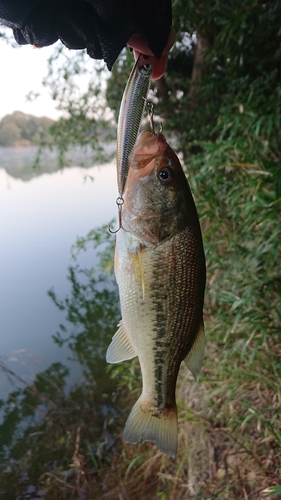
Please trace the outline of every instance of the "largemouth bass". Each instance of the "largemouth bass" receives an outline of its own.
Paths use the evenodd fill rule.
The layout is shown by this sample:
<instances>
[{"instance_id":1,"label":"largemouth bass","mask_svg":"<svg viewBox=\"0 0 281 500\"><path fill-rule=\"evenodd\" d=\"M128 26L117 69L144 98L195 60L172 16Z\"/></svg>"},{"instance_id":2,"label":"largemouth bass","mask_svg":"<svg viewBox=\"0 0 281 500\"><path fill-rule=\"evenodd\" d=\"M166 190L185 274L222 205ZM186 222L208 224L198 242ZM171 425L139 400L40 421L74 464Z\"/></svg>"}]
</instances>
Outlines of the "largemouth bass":
<instances>
[{"instance_id":1,"label":"largemouth bass","mask_svg":"<svg viewBox=\"0 0 281 500\"><path fill-rule=\"evenodd\" d=\"M135 144L138 134L148 92L150 86L153 67L153 61L151 57L145 59L141 54L135 63L126 85L121 102L118 120L117 135L117 152L116 156L117 166L117 177L119 193L122 197L125 188L129 167L128 158Z\"/></svg>"},{"instance_id":2,"label":"largemouth bass","mask_svg":"<svg viewBox=\"0 0 281 500\"><path fill-rule=\"evenodd\" d=\"M115 272L119 288L122 319L107 351L107 362L116 363L138 356L141 368L143 384L142 393L128 417L124 431L124 441L134 444L141 441L152 441L163 452L172 457L176 456L178 439L177 412L175 397L176 382L181 362L185 359L185 363L197 380L203 362L205 341L202 314L205 284L205 260L200 227L196 209L188 183L178 158L161 134L142 131L129 158L130 166L122 210L122 227L117 234L115 261Z\"/></svg>"}]
</instances>

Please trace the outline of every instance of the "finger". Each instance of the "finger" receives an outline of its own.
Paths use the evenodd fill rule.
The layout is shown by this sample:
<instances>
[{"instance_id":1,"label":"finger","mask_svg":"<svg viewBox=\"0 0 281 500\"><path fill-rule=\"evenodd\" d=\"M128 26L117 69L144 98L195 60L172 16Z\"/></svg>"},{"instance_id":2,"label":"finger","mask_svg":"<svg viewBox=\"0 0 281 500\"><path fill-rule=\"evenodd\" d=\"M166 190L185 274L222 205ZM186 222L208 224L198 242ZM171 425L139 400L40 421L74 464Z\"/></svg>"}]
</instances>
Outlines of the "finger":
<instances>
[{"instance_id":1,"label":"finger","mask_svg":"<svg viewBox=\"0 0 281 500\"><path fill-rule=\"evenodd\" d=\"M134 50L138 52L138 54L143 53L141 54L149 55L153 56L153 54L147 46L143 39L138 35L132 35L128 42L127 43L128 46L133 48Z\"/></svg>"},{"instance_id":2,"label":"finger","mask_svg":"<svg viewBox=\"0 0 281 500\"><path fill-rule=\"evenodd\" d=\"M132 35L127 43L127 45L131 47L140 53L142 53L148 55L153 55L152 51L148 48L144 40L138 35ZM175 41L176 37L176 33L174 29L175 28L171 28L166 46L164 47L162 55L163 54L168 53Z\"/></svg>"},{"instance_id":3,"label":"finger","mask_svg":"<svg viewBox=\"0 0 281 500\"><path fill-rule=\"evenodd\" d=\"M152 75L152 80L157 80L161 78L164 74L166 70L168 59L168 54L163 54L160 59L154 58L154 63Z\"/></svg>"},{"instance_id":4,"label":"finger","mask_svg":"<svg viewBox=\"0 0 281 500\"><path fill-rule=\"evenodd\" d=\"M149 64L153 63L152 79L155 80L159 79L164 75L167 65L168 58L168 54L163 54L160 59L156 58L155 56L151 56L147 59L146 63ZM143 53L136 50L135 50L133 51L135 60L137 60L140 54L144 54Z\"/></svg>"}]
</instances>

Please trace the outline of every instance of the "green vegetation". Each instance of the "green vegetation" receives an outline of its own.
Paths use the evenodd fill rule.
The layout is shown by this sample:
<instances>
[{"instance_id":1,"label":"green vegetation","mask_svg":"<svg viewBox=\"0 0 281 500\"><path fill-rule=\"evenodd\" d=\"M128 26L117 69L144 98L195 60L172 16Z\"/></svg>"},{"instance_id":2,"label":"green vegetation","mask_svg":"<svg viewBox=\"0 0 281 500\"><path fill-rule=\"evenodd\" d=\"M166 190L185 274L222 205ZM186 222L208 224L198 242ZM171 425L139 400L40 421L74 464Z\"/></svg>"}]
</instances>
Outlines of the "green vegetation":
<instances>
[{"instance_id":1,"label":"green vegetation","mask_svg":"<svg viewBox=\"0 0 281 500\"><path fill-rule=\"evenodd\" d=\"M0 146L13 147L23 146L40 145L41 143L50 141L49 129L54 122L54 121L46 117L37 117L32 115L28 115L19 111L15 111L13 114L4 116L0 122Z\"/></svg>"},{"instance_id":2,"label":"green vegetation","mask_svg":"<svg viewBox=\"0 0 281 500\"><path fill-rule=\"evenodd\" d=\"M281 364L280 360L281 348L281 149L280 116L281 100L280 1L247 1L223 3L213 0L204 3L181 0L174 0L174 21L179 40L171 53L166 77L153 85L151 98L156 104L156 112L164 121L164 132L168 140L176 140L176 152L181 152L200 216L207 261L208 280L205 300L206 357L199 383L194 382L183 367L178 384L179 422L179 451L176 461L165 457L150 444L135 446L125 445L120 438L125 417L140 389L139 365L130 362L109 369L117 392L109 416L103 418L103 433L94 434L94 411L91 402L96 382L91 381L79 389L79 403L72 393L64 397L60 408L67 409L62 415L52 411L41 426L26 429L22 448L16 465L2 472L0 484L13 485L12 499L24 491L15 485L15 476L21 481L43 460L44 465L33 473L31 484L44 491L44 498L53 500L66 498L142 500L148 498L178 500L185 498L231 500L279 499L281 490ZM81 301L61 301L52 295L58 307L69 309L75 328L69 336L63 326L56 342L66 339L75 347L79 342L92 353L90 336L102 326L98 322L94 324L88 308L83 309ZM115 67L107 87L107 102L116 112L128 72L131 55L124 52ZM78 240L78 247L84 249L87 243L101 246L102 254L107 240L105 229ZM117 312L108 311L103 320L114 327ZM74 297L80 298L80 287L73 286ZM76 75L82 70L81 61L77 59ZM31 439L35 442L33 452L29 454ZM86 362L90 375L95 368ZM82 117L78 107L72 115ZM87 325L87 330L79 331L80 325ZM106 302L118 299L104 296Z\"/></svg>"},{"instance_id":3,"label":"green vegetation","mask_svg":"<svg viewBox=\"0 0 281 500\"><path fill-rule=\"evenodd\" d=\"M58 109L63 112L63 117L53 124L50 131L54 145L58 148L60 156L60 163L63 164L66 151L75 144L83 147L88 145L95 151L95 156L100 155L100 161L104 160L104 144L116 139L115 125L112 119L112 113L106 101L105 94L105 87L106 83L102 63L98 61L92 62L84 50L77 52L73 58L73 52L64 50L63 46L57 46L48 62L48 72L43 82L50 90L52 98L56 101Z\"/></svg>"}]
</instances>

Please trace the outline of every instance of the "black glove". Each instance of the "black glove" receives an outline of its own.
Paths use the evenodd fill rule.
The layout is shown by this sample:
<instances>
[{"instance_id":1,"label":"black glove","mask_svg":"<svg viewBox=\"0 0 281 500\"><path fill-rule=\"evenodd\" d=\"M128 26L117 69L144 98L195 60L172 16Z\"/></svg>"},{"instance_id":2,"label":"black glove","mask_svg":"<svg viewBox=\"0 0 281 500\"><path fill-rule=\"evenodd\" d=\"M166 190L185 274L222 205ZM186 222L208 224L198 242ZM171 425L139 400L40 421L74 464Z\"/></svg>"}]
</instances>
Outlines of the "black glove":
<instances>
[{"instance_id":1,"label":"black glove","mask_svg":"<svg viewBox=\"0 0 281 500\"><path fill-rule=\"evenodd\" d=\"M53 44L59 39L70 49L86 49L89 56L95 59L103 59L107 64L108 69L111 69L119 54L133 34L139 34L156 57L160 57L167 42L172 23L171 6L171 0L0 0L0 21L6 26L12 28L17 43L21 45L30 44L41 47Z\"/></svg>"}]
</instances>

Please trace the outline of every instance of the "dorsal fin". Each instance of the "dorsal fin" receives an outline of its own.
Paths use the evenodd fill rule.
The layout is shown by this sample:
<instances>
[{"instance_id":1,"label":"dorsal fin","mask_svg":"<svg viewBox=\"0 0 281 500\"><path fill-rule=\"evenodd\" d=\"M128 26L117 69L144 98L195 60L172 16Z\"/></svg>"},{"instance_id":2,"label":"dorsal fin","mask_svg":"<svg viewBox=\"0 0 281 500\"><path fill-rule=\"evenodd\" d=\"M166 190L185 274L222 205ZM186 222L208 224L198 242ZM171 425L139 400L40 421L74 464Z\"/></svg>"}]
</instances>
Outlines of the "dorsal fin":
<instances>
[{"instance_id":1,"label":"dorsal fin","mask_svg":"<svg viewBox=\"0 0 281 500\"><path fill-rule=\"evenodd\" d=\"M204 357L205 347L205 343L204 324L202 319L192 347L188 354L184 360L186 365L193 375L196 380L197 380L202 367Z\"/></svg>"}]
</instances>

